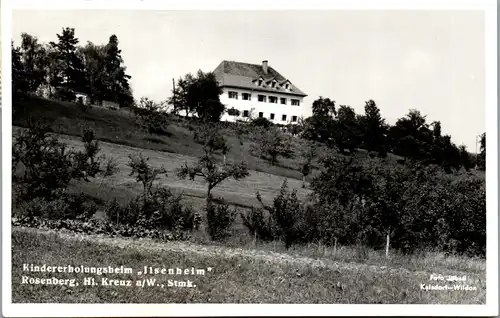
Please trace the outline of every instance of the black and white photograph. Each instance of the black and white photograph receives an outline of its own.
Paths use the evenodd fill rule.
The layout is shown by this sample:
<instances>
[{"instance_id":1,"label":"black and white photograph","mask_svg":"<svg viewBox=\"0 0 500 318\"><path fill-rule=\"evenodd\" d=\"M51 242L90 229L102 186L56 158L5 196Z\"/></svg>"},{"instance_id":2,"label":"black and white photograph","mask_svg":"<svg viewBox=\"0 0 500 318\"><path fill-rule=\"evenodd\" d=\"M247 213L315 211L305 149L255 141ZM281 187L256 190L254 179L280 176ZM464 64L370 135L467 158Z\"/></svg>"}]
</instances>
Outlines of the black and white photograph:
<instances>
[{"instance_id":1,"label":"black and white photograph","mask_svg":"<svg viewBox=\"0 0 500 318\"><path fill-rule=\"evenodd\" d=\"M498 315L497 67L496 2L484 0L421 6L415 0L399 7L359 1L306 8L304 2L242 7L217 0L213 5L192 1L187 5L131 0L104 6L105 1L70 1L58 7L26 1L2 3L2 165L4 314L9 316L204 315L331 315L346 314L373 315Z\"/></svg>"}]
</instances>

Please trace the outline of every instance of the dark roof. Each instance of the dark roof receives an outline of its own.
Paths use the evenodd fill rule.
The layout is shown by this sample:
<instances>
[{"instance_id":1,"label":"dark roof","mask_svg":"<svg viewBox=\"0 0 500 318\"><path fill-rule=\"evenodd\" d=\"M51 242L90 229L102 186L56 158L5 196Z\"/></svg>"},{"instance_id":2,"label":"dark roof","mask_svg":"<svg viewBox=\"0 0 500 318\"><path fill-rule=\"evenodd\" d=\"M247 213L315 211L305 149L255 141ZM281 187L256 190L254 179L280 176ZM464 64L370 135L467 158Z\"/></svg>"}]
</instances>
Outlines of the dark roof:
<instances>
[{"instance_id":1,"label":"dark roof","mask_svg":"<svg viewBox=\"0 0 500 318\"><path fill-rule=\"evenodd\" d=\"M278 85L277 88L265 87L255 85L254 81L261 77L263 78L265 83L274 78L280 85L288 80L270 66L268 66L266 75L261 65L230 61L222 61L214 71L216 77L221 86L244 88L260 91L272 92L300 96L307 96L304 92L290 82L291 84L291 90L289 91L281 88Z\"/></svg>"}]
</instances>

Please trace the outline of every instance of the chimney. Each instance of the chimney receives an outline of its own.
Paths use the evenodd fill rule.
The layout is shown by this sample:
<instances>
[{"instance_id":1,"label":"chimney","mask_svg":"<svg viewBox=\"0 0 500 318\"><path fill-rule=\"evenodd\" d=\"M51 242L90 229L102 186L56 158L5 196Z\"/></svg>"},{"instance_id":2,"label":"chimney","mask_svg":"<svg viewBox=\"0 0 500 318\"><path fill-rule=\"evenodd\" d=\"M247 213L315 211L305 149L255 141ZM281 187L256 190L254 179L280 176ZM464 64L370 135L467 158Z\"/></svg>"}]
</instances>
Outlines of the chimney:
<instances>
[{"instance_id":1,"label":"chimney","mask_svg":"<svg viewBox=\"0 0 500 318\"><path fill-rule=\"evenodd\" d=\"M268 60L263 60L262 63L262 67L265 74L269 73L268 72Z\"/></svg>"}]
</instances>

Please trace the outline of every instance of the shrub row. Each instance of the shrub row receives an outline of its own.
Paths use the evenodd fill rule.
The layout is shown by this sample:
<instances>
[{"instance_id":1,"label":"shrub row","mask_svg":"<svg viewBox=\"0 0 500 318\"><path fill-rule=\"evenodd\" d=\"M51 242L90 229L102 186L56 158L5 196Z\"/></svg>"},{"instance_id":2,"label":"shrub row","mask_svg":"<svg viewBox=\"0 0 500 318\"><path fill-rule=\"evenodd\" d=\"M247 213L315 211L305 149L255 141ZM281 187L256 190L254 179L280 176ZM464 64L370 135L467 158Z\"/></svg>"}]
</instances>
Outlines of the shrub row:
<instances>
[{"instance_id":1,"label":"shrub row","mask_svg":"<svg viewBox=\"0 0 500 318\"><path fill-rule=\"evenodd\" d=\"M22 226L42 229L59 230L67 230L72 232L93 235L105 235L122 237L143 238L153 239L162 241L183 240L189 239L189 235L185 233L172 233L156 229L147 229L140 226L132 226L121 224L115 224L95 219L91 219L86 221L66 219L66 220L57 219L57 220L38 217L29 218L25 217L12 217L12 226Z\"/></svg>"},{"instance_id":2,"label":"shrub row","mask_svg":"<svg viewBox=\"0 0 500 318\"><path fill-rule=\"evenodd\" d=\"M97 207L94 202L90 201L82 194L77 195L75 194L64 194L58 198L49 200L41 197L36 197L31 200L21 202L19 212L20 215L29 219L30 218L40 217L48 219L63 219L86 220L94 216L97 211Z\"/></svg>"},{"instance_id":3,"label":"shrub row","mask_svg":"<svg viewBox=\"0 0 500 318\"><path fill-rule=\"evenodd\" d=\"M362 165L347 159L335 160L329 158L324 161L324 171L312 181L313 195L305 202L300 202L296 195L296 190L289 191L285 181L280 192L271 205L264 205L257 193L257 198L261 203L261 207L252 209L249 213L242 214L243 222L251 234L262 240L267 241L279 239L284 241L287 248L294 244L317 242L329 245L337 244L364 246L375 248L384 248L389 235L390 246L404 253L411 253L417 250L430 249L450 253L484 256L486 249L486 206L484 181L471 174L463 173L452 177L444 175L440 168L420 165L401 165L394 167L378 165L376 158L369 164Z\"/></svg>"}]
</instances>

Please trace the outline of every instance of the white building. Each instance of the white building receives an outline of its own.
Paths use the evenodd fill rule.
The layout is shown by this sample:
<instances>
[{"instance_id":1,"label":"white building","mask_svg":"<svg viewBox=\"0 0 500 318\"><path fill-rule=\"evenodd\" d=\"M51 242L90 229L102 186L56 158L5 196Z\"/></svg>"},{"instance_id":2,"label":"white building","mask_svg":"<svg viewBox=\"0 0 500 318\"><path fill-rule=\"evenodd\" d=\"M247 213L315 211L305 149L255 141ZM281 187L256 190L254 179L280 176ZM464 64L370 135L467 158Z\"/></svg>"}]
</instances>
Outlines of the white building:
<instances>
[{"instance_id":1,"label":"white building","mask_svg":"<svg viewBox=\"0 0 500 318\"><path fill-rule=\"evenodd\" d=\"M277 124L282 124L297 123L298 119L303 115L303 98L307 95L303 92L290 81L268 65L268 61L264 60L261 65L244 63L231 61L222 61L218 67L214 70L217 80L224 90L220 98L221 102L226 105L226 109L234 108L240 111L239 117L229 115L225 113L220 120L227 121L246 120L260 117L264 117Z\"/></svg>"}]
</instances>

